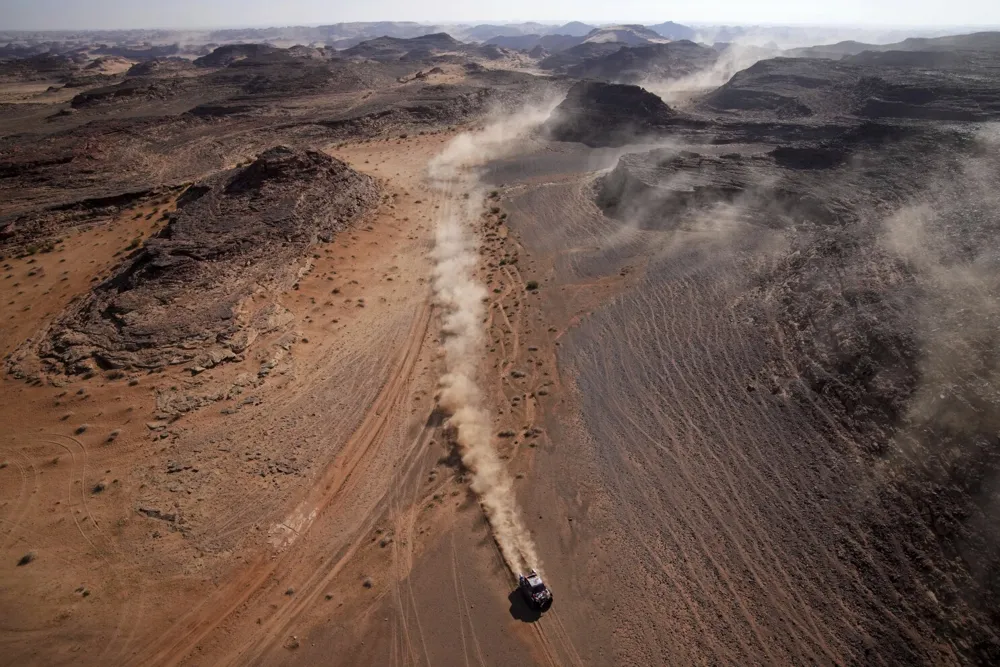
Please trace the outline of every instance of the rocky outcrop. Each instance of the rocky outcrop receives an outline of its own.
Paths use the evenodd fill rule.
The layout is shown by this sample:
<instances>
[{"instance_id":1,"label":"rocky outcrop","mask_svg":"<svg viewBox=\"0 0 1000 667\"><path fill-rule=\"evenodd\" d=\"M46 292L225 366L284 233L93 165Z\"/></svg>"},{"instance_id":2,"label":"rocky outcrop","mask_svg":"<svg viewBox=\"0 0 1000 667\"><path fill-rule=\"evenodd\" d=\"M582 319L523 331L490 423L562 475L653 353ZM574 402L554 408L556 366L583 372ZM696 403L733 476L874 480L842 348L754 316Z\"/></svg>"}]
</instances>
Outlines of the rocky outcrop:
<instances>
[{"instance_id":1,"label":"rocky outcrop","mask_svg":"<svg viewBox=\"0 0 1000 667\"><path fill-rule=\"evenodd\" d=\"M700 104L702 110L713 113L739 114L743 118L763 118L783 121L808 117L924 120L937 121L988 121L1000 118L1000 99L995 76L1000 58L980 53L976 57L957 55L950 60L950 69L933 71L904 60L920 54L873 54L871 58L837 62L800 58L778 58L762 61L734 75L730 81L705 97Z\"/></svg>"},{"instance_id":2,"label":"rocky outcrop","mask_svg":"<svg viewBox=\"0 0 1000 667\"><path fill-rule=\"evenodd\" d=\"M590 58L595 58L613 53L623 48L624 44L616 42L586 42L564 49L544 59L539 63L539 67L544 70L557 71L562 71L571 66L579 64Z\"/></svg>"},{"instance_id":3,"label":"rocky outcrop","mask_svg":"<svg viewBox=\"0 0 1000 667\"><path fill-rule=\"evenodd\" d=\"M115 273L59 318L31 349L23 348L14 355L10 366L16 373L37 354L46 370L73 374L105 369L153 369L185 362L204 369L240 355L263 333L281 328L291 317L274 299L274 290L288 288L296 278L297 263L317 240L329 240L378 203L376 182L323 153L276 147L265 152L247 167L226 172L187 190L167 226L135 252Z\"/></svg>"},{"instance_id":4,"label":"rocky outcrop","mask_svg":"<svg viewBox=\"0 0 1000 667\"><path fill-rule=\"evenodd\" d=\"M578 78L585 78L626 83L637 83L647 80L668 80L680 78L711 67L719 57L719 52L711 48L702 46L690 41L683 40L664 44L622 48L611 53L587 59L566 69L568 75Z\"/></svg>"},{"instance_id":5,"label":"rocky outcrop","mask_svg":"<svg viewBox=\"0 0 1000 667\"><path fill-rule=\"evenodd\" d=\"M727 214L753 224L784 226L802 220L822 224L842 222L836 200L831 196L821 197L819 187L824 175L813 172L839 164L844 158L834 149L820 147L787 147L767 155L745 156L737 154L711 155L665 149L623 156L613 170L597 182L596 203L607 215L626 220L642 228L664 230L699 224L702 219L716 214L719 206L730 207Z\"/></svg>"},{"instance_id":6,"label":"rocky outcrop","mask_svg":"<svg viewBox=\"0 0 1000 667\"><path fill-rule=\"evenodd\" d=\"M209 54L194 60L194 64L199 67L225 67L242 60L247 59L253 60L284 55L288 57L282 49L265 44L231 44L218 47Z\"/></svg>"},{"instance_id":7,"label":"rocky outcrop","mask_svg":"<svg viewBox=\"0 0 1000 667\"><path fill-rule=\"evenodd\" d=\"M367 59L385 62L403 60L422 60L438 54L466 50L468 45L462 43L445 33L437 33L405 39L392 37L382 37L362 42L343 51L342 55L347 58Z\"/></svg>"},{"instance_id":8,"label":"rocky outcrop","mask_svg":"<svg viewBox=\"0 0 1000 667\"><path fill-rule=\"evenodd\" d=\"M667 127L677 119L677 114L657 96L637 86L585 81L573 85L563 102L556 108L545 125L545 129L551 137L557 140L581 142L593 146L606 146L621 145L643 135L659 131Z\"/></svg>"},{"instance_id":9,"label":"rocky outcrop","mask_svg":"<svg viewBox=\"0 0 1000 667\"><path fill-rule=\"evenodd\" d=\"M173 88L170 83L161 82L138 79L129 79L116 85L96 88L81 92L72 99L71 104L73 108L77 109L124 100L165 98L172 94Z\"/></svg>"},{"instance_id":10,"label":"rocky outcrop","mask_svg":"<svg viewBox=\"0 0 1000 667\"><path fill-rule=\"evenodd\" d=\"M130 68L126 73L126 77L147 76L167 76L176 74L194 69L194 65L188 60L181 58L160 58L137 63Z\"/></svg>"}]
</instances>

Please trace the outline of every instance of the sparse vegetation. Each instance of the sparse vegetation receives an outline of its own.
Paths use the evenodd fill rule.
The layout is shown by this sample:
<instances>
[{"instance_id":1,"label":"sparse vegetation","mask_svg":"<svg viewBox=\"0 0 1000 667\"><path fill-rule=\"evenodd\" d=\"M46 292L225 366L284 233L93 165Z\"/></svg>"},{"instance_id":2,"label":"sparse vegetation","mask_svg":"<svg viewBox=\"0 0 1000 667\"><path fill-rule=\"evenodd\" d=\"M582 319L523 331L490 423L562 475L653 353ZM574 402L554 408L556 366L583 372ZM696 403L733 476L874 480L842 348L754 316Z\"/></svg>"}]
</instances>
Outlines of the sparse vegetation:
<instances>
[{"instance_id":1,"label":"sparse vegetation","mask_svg":"<svg viewBox=\"0 0 1000 667\"><path fill-rule=\"evenodd\" d=\"M536 280L531 280L526 283L525 287L529 291L537 290L539 288L539 284Z\"/></svg>"},{"instance_id":2,"label":"sparse vegetation","mask_svg":"<svg viewBox=\"0 0 1000 667\"><path fill-rule=\"evenodd\" d=\"M36 559L37 555L35 551L29 551L21 557L17 563L17 566L24 566L32 562Z\"/></svg>"}]
</instances>

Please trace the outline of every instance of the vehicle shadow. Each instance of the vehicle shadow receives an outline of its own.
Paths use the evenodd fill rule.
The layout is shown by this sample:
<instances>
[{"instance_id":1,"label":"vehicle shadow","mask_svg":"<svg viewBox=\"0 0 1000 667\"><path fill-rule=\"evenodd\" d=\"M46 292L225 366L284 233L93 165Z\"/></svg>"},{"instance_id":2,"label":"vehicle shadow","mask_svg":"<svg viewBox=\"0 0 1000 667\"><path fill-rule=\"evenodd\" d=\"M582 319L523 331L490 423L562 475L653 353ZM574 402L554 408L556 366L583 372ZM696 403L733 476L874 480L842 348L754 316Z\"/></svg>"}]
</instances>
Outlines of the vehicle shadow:
<instances>
[{"instance_id":1,"label":"vehicle shadow","mask_svg":"<svg viewBox=\"0 0 1000 667\"><path fill-rule=\"evenodd\" d=\"M510 603L509 614L515 619L527 623L533 623L539 620L541 616L541 611L529 605L520 590L516 588L507 596Z\"/></svg>"}]
</instances>

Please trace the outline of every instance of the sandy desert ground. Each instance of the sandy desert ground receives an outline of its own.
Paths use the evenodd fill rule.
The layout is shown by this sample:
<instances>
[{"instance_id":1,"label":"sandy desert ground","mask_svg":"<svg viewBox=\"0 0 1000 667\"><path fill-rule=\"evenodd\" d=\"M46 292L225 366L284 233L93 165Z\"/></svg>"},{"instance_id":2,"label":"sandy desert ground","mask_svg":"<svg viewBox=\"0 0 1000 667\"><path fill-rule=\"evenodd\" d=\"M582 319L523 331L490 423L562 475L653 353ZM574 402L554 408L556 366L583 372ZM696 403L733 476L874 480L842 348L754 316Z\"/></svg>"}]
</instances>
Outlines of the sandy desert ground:
<instances>
[{"instance_id":1,"label":"sandy desert ground","mask_svg":"<svg viewBox=\"0 0 1000 667\"><path fill-rule=\"evenodd\" d=\"M225 45L200 61L104 62L96 74L67 63L59 75L9 66L0 90L0 353L0 651L12 664L245 665L991 664L1000 657L997 598L995 327L995 138L1000 82L979 68L993 53L981 50L939 71L881 62L776 58L717 80L716 56L695 45L573 61L554 77L537 56L432 39L362 42L351 55ZM543 614L525 604L510 566L532 550L556 600ZM458 219L460 255L442 255L446 225ZM466 405L449 393L457 378L472 380ZM643 66L670 81L639 90ZM485 445L498 459L493 473L475 453ZM956 86L970 68L980 73L976 85Z\"/></svg>"}]
</instances>

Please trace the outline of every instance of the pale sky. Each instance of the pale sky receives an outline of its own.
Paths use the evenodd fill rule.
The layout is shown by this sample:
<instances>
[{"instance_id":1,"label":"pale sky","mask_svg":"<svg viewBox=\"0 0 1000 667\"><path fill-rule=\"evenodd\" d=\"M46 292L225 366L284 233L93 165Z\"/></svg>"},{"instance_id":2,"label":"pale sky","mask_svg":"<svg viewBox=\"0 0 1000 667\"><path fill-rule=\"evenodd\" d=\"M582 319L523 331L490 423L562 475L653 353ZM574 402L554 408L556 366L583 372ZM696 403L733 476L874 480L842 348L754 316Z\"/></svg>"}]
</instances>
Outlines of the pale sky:
<instances>
[{"instance_id":1,"label":"pale sky","mask_svg":"<svg viewBox=\"0 0 1000 667\"><path fill-rule=\"evenodd\" d=\"M1000 0L701 0L697 2L650 0L504 0L497 2L458 0L0 0L0 30L23 29L182 28L305 25L357 21L415 21L441 23L472 23L528 21L560 21L658 23L664 21L718 24L776 24L906 26L1000 26Z\"/></svg>"}]
</instances>

